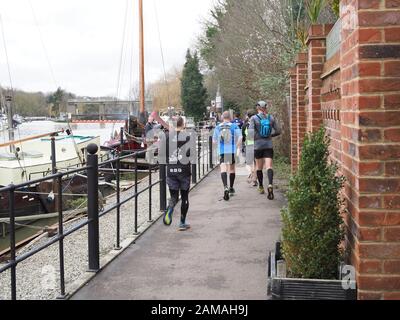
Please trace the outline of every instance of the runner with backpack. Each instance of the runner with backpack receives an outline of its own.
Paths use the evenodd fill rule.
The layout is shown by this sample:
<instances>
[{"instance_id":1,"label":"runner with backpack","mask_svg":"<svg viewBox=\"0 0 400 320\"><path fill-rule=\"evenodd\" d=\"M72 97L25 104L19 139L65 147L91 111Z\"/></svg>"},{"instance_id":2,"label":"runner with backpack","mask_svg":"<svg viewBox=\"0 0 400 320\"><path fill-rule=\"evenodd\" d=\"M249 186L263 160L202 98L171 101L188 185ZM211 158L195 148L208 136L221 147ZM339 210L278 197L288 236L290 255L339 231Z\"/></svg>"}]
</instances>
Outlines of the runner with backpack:
<instances>
[{"instance_id":1,"label":"runner with backpack","mask_svg":"<svg viewBox=\"0 0 400 320\"><path fill-rule=\"evenodd\" d=\"M259 101L256 106L258 114L252 117L250 121L249 134L254 136L254 146L256 163L257 177L259 185L258 190L260 194L265 194L265 191L263 183L263 172L264 166L267 170L268 180L269 181L268 190L268 200L274 200L273 179L274 175L273 166L273 162L274 152L272 138L281 135L281 130L279 124L272 115L268 113L266 101Z\"/></svg>"},{"instance_id":2,"label":"runner with backpack","mask_svg":"<svg viewBox=\"0 0 400 320\"><path fill-rule=\"evenodd\" d=\"M220 159L221 178L224 186L224 200L228 201L235 193L234 185L236 176L236 150L241 147L242 137L242 133L240 129L236 124L231 122L231 113L227 111L222 114L222 123L218 125L214 131L213 138L214 144L218 144L218 152ZM228 172L230 183L228 187Z\"/></svg>"}]
</instances>

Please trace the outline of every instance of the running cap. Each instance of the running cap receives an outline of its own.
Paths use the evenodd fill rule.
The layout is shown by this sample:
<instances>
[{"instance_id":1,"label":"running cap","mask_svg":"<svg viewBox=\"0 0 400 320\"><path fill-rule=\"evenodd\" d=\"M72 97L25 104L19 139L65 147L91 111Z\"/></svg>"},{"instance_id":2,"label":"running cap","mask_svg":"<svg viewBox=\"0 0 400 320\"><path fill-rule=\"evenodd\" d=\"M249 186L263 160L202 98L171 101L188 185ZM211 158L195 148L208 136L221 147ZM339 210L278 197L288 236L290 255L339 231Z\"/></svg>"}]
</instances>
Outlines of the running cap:
<instances>
[{"instance_id":1,"label":"running cap","mask_svg":"<svg viewBox=\"0 0 400 320\"><path fill-rule=\"evenodd\" d=\"M256 106L259 108L264 109L264 110L267 109L267 103L264 101L259 101Z\"/></svg>"}]
</instances>

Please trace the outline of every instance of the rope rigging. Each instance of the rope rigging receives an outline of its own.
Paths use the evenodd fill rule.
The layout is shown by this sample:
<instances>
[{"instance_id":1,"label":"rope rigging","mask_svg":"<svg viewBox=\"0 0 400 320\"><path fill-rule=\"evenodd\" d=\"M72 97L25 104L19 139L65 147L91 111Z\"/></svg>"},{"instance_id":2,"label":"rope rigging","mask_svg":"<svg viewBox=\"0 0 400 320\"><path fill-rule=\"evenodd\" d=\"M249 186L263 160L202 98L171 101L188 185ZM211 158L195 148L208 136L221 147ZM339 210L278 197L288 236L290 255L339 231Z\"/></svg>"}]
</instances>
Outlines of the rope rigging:
<instances>
[{"instance_id":1,"label":"rope rigging","mask_svg":"<svg viewBox=\"0 0 400 320\"><path fill-rule=\"evenodd\" d=\"M2 30L2 34L3 44L6 61L8 72L9 81L10 85L11 92L13 95L13 83L11 73L11 71L9 59L7 45L5 36L5 32L3 20L1 14L0 16L0 25Z\"/></svg>"},{"instance_id":2,"label":"rope rigging","mask_svg":"<svg viewBox=\"0 0 400 320\"><path fill-rule=\"evenodd\" d=\"M38 20L33 6L31 0L28 0L28 1L36 28L37 28L41 44L45 57L46 60L51 74L52 80L53 81L56 88L60 87L59 86L55 76L54 70L51 62L49 57L47 48L46 48L42 32L38 22Z\"/></svg>"},{"instance_id":3,"label":"rope rigging","mask_svg":"<svg viewBox=\"0 0 400 320\"><path fill-rule=\"evenodd\" d=\"M156 4L156 0L153 0L155 14L156 22L158 33L158 37L160 48L162 62L164 77L164 82L166 86L167 94L167 99L168 107L170 107L170 99L169 86L167 78L166 70L165 65L164 53L162 44L160 27L158 15L158 12Z\"/></svg>"},{"instance_id":4,"label":"rope rigging","mask_svg":"<svg viewBox=\"0 0 400 320\"><path fill-rule=\"evenodd\" d=\"M13 102L14 100L14 91L10 65L7 46L5 35L5 32L3 20L1 14L0 16L0 24L2 32L3 44L7 67L11 93L12 99ZM24 159L22 159L23 164L21 164L21 162L17 152L15 152L16 157L20 168L22 170L21 174L21 178L27 180L27 173ZM1 89L1 100L0 102L3 103L5 109L7 107L5 103L5 98ZM23 151L23 147L21 142L20 144L20 149L22 153ZM8 130L14 130L12 123L11 126ZM19 137L21 137L20 134L19 127L18 130ZM8 113L11 110L7 110Z\"/></svg>"},{"instance_id":5,"label":"rope rigging","mask_svg":"<svg viewBox=\"0 0 400 320\"><path fill-rule=\"evenodd\" d=\"M31 1L32 0L28 0L29 6L30 7L34 22L38 32L42 48L45 58L47 62L53 83L57 91L60 87L56 79L54 69L48 54L48 50L47 50L42 32L39 24L35 10ZM71 139L73 143L77 156L81 164L83 165L84 161L82 158L76 142L75 139ZM69 119L67 119L67 124L68 128L71 133L71 135L73 131L69 121Z\"/></svg>"},{"instance_id":6,"label":"rope rigging","mask_svg":"<svg viewBox=\"0 0 400 320\"><path fill-rule=\"evenodd\" d=\"M123 80L122 73L123 67L125 63L125 49L126 39L128 20L129 2L131 1L127 0L126 0L125 7L123 24L122 39L121 43L120 56L118 66L117 79L116 92L114 102L114 106L116 109L117 104L120 94ZM115 122L112 127L111 134L111 138L113 138L114 134L115 126Z\"/></svg>"},{"instance_id":7,"label":"rope rigging","mask_svg":"<svg viewBox=\"0 0 400 320\"><path fill-rule=\"evenodd\" d=\"M11 93L13 93L12 86L13 88L11 73L10 63L9 63L7 46L6 44L4 26L2 17L0 14L0 24L2 37L2 41L4 49L8 71L9 82L10 82ZM6 112L6 105L5 96L4 96L2 87L0 85L0 111L5 112ZM3 135L3 140L5 143L5 135Z\"/></svg>"}]
</instances>

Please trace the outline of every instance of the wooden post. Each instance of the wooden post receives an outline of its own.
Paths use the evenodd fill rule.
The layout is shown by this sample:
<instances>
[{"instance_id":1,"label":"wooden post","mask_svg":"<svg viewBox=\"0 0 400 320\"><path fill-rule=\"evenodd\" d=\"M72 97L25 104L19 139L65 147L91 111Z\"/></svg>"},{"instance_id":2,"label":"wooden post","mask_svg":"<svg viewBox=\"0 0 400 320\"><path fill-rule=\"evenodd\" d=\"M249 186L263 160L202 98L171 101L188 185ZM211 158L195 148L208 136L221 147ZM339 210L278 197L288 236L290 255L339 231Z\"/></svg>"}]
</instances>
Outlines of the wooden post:
<instances>
[{"instance_id":1,"label":"wooden post","mask_svg":"<svg viewBox=\"0 0 400 320\"><path fill-rule=\"evenodd\" d=\"M145 85L144 64L144 29L143 8L143 0L139 0L139 43L140 57L139 61L140 79L140 116L144 115L145 111Z\"/></svg>"}]
</instances>

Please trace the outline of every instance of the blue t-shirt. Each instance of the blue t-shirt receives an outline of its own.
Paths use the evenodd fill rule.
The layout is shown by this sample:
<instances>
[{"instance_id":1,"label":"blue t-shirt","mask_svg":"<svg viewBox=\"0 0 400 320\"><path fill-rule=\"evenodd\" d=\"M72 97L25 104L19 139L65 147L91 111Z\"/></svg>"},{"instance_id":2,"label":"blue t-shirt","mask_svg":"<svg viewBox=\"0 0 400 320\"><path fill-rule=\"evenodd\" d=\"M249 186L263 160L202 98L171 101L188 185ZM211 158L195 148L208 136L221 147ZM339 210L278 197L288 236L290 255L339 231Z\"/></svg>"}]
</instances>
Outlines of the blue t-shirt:
<instances>
[{"instance_id":1,"label":"blue t-shirt","mask_svg":"<svg viewBox=\"0 0 400 320\"><path fill-rule=\"evenodd\" d=\"M226 154L236 154L236 146L237 142L242 136L242 132L238 126L234 123L224 122L217 126L214 132L213 138L214 142L219 144L219 155Z\"/></svg>"},{"instance_id":2,"label":"blue t-shirt","mask_svg":"<svg viewBox=\"0 0 400 320\"><path fill-rule=\"evenodd\" d=\"M243 126L243 124L244 124L242 120L238 118L234 118L236 119L232 120L232 123L236 124L241 130Z\"/></svg>"}]
</instances>

